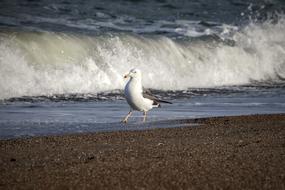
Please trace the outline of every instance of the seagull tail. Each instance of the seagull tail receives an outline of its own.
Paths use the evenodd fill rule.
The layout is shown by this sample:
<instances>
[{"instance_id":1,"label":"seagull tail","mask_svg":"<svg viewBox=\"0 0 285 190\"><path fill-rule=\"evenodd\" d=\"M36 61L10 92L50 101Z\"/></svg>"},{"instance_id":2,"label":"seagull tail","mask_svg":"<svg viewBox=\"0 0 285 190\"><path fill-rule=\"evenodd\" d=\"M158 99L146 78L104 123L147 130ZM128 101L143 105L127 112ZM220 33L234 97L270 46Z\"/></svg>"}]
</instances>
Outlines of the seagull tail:
<instances>
[{"instance_id":1,"label":"seagull tail","mask_svg":"<svg viewBox=\"0 0 285 190\"><path fill-rule=\"evenodd\" d=\"M159 107L160 109L161 105L160 103L165 103L172 104L172 102L170 102L162 100L154 100L153 103L153 107Z\"/></svg>"},{"instance_id":2,"label":"seagull tail","mask_svg":"<svg viewBox=\"0 0 285 190\"><path fill-rule=\"evenodd\" d=\"M158 102L163 103L171 104L173 103L168 101L162 100L157 100Z\"/></svg>"},{"instance_id":3,"label":"seagull tail","mask_svg":"<svg viewBox=\"0 0 285 190\"><path fill-rule=\"evenodd\" d=\"M158 101L154 100L152 105L154 106L152 107L161 107L161 106Z\"/></svg>"},{"instance_id":4,"label":"seagull tail","mask_svg":"<svg viewBox=\"0 0 285 190\"><path fill-rule=\"evenodd\" d=\"M157 107L160 108L162 106L159 104L153 104L153 107Z\"/></svg>"}]
</instances>

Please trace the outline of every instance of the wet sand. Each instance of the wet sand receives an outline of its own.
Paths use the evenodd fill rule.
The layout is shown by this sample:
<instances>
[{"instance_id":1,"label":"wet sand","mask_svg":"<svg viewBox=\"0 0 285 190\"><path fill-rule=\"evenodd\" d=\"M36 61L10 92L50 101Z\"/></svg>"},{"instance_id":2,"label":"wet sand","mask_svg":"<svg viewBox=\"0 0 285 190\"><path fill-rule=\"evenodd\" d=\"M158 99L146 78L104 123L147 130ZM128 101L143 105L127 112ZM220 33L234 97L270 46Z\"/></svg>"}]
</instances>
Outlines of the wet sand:
<instances>
[{"instance_id":1,"label":"wet sand","mask_svg":"<svg viewBox=\"0 0 285 190\"><path fill-rule=\"evenodd\" d=\"M37 137L25 139L0 140L0 189L129 189L285 189L285 114L277 114L275 115L263 115L213 118L184 120L175 121L183 126L179 128L157 129L141 131L127 131L72 135L41 137ZM200 125L190 125L196 122Z\"/></svg>"}]
</instances>

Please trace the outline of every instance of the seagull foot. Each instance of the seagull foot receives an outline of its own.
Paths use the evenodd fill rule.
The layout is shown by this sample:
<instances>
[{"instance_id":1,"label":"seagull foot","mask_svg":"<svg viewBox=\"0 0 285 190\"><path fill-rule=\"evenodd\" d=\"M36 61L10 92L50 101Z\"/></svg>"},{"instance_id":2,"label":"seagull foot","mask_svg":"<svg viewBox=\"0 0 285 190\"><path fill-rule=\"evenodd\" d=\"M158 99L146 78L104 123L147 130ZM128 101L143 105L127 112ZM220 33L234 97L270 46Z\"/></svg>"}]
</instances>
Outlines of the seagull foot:
<instances>
[{"instance_id":1,"label":"seagull foot","mask_svg":"<svg viewBox=\"0 0 285 190\"><path fill-rule=\"evenodd\" d=\"M121 122L126 124L128 121L129 120L122 120Z\"/></svg>"}]
</instances>

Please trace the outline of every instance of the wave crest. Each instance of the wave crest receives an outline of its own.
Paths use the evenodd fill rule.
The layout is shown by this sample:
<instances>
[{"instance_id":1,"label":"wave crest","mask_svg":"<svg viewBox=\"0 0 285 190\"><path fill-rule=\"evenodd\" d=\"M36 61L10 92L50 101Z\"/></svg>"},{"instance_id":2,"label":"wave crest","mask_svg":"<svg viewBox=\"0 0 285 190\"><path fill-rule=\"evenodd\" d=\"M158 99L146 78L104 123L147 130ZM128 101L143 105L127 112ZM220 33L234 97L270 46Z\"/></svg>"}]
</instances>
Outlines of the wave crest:
<instances>
[{"instance_id":1,"label":"wave crest","mask_svg":"<svg viewBox=\"0 0 285 190\"><path fill-rule=\"evenodd\" d=\"M195 39L174 40L168 37L156 36L141 36L126 34L110 34L102 36L87 36L48 32L36 33L31 32L5 33L0 33L0 100L13 97L43 95L73 93L93 93L122 88L125 83L122 76L130 69L136 67L143 71L143 82L145 87L160 90L181 90L196 87L211 87L227 85L237 85L248 84L254 81L277 81L285 78L285 20L282 16L277 23L265 22L261 24L252 23L233 34L234 45L229 45L223 41L199 38Z\"/></svg>"}]
</instances>

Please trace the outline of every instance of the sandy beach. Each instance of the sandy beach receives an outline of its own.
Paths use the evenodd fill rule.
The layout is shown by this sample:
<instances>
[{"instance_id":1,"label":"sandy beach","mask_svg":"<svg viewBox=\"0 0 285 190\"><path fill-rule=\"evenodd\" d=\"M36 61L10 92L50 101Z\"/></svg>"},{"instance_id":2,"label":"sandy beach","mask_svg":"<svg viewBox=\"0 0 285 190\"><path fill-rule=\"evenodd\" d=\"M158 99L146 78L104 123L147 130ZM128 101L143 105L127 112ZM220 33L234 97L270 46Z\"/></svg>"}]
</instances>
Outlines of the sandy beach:
<instances>
[{"instance_id":1,"label":"sandy beach","mask_svg":"<svg viewBox=\"0 0 285 190\"><path fill-rule=\"evenodd\" d=\"M285 114L276 114L274 115L258 115L181 120L176 121L184 127L176 128L147 130L143 131L128 131L41 137L22 139L0 140L0 189L285 189ZM193 122L200 125L191 125Z\"/></svg>"}]
</instances>

